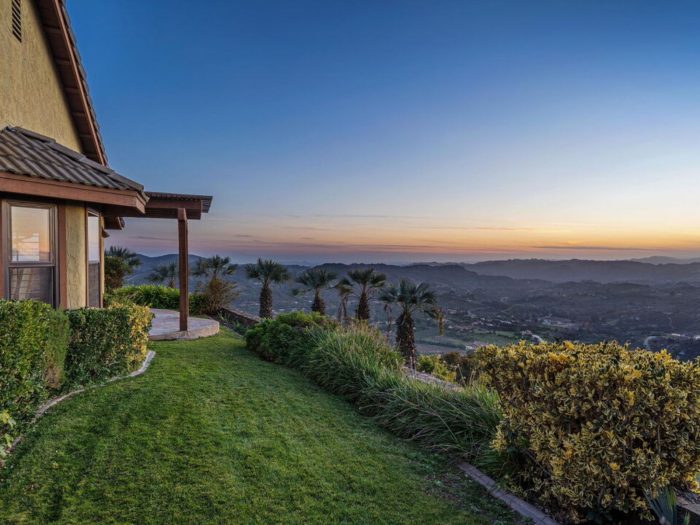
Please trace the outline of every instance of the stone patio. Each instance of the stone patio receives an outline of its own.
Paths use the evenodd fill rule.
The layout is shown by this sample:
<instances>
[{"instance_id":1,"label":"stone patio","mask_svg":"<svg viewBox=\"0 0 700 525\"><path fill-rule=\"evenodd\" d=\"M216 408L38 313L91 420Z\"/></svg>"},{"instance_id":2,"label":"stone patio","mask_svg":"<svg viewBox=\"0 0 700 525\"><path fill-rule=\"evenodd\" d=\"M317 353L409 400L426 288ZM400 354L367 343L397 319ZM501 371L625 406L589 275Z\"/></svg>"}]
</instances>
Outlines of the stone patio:
<instances>
[{"instance_id":1,"label":"stone patio","mask_svg":"<svg viewBox=\"0 0 700 525\"><path fill-rule=\"evenodd\" d=\"M154 315L151 329L149 332L149 339L154 341L161 340L191 340L214 335L218 333L220 328L219 322L209 318L189 317L189 329L186 331L180 331L179 326L179 313L173 310L157 309L152 308L151 311Z\"/></svg>"}]
</instances>

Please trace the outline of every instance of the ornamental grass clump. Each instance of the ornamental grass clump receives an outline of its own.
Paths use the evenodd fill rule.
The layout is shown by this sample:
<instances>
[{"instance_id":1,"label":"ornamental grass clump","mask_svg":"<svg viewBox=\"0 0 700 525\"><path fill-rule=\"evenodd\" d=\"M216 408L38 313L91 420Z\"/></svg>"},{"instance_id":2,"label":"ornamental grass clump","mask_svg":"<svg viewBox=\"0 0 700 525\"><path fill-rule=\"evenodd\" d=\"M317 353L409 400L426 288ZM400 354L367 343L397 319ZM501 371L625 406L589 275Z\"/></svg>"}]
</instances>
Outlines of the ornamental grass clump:
<instances>
[{"instance_id":1,"label":"ornamental grass clump","mask_svg":"<svg viewBox=\"0 0 700 525\"><path fill-rule=\"evenodd\" d=\"M698 362L684 363L673 359L665 352L655 353L627 348L616 343L580 344L566 342L535 345L522 343L507 347L490 346L478 350L477 357L483 378L501 395L503 418L493 443L496 450L512 457L517 456L521 462L513 477L524 490L549 507L564 512L570 521L613 519L621 515L647 513L646 493L654 493L666 486L684 487L689 485L700 468L700 366Z\"/></svg>"}]
</instances>

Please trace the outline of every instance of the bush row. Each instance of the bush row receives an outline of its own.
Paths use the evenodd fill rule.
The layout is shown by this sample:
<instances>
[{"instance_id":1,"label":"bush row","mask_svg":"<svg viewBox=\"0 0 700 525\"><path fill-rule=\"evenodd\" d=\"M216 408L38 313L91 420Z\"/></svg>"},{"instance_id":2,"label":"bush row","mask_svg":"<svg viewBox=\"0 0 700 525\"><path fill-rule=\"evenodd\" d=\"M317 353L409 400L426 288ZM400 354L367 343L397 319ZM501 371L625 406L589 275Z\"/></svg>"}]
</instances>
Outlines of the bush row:
<instances>
[{"instance_id":1,"label":"bush row","mask_svg":"<svg viewBox=\"0 0 700 525\"><path fill-rule=\"evenodd\" d=\"M146 306L153 308L162 309L179 310L179 289L158 285L129 285L115 290L105 296L105 300L106 304L130 302L137 305ZM208 311L207 299L203 293L189 293L189 306L190 314L195 315L202 315Z\"/></svg>"},{"instance_id":2,"label":"bush row","mask_svg":"<svg viewBox=\"0 0 700 525\"><path fill-rule=\"evenodd\" d=\"M33 301L0 301L0 462L14 435L19 432L30 422L37 407L52 394L79 384L86 384L128 372L138 367L146 352L151 315L147 308L138 306L117 306L103 310L85 309L64 312L55 310L45 303Z\"/></svg>"},{"instance_id":3,"label":"bush row","mask_svg":"<svg viewBox=\"0 0 700 525\"><path fill-rule=\"evenodd\" d=\"M436 449L464 455L525 495L551 509L567 523L588 519L598 522L637 520L649 512L646 499L668 486L689 487L700 468L700 362L680 363L665 353L651 353L614 344L595 345L564 343L534 345L523 343L506 347L484 347L467 359L445 358L423 360L423 367L450 374L456 371L466 386L453 390L412 380L401 372L401 359L378 332L364 326L341 328L322 316L294 313L264 321L246 333L248 347L263 358L297 368L326 390L344 396L365 413L396 434Z\"/></svg>"},{"instance_id":4,"label":"bush row","mask_svg":"<svg viewBox=\"0 0 700 525\"><path fill-rule=\"evenodd\" d=\"M358 406L359 410L400 436L417 441L430 448L466 455L478 462L492 439L501 418L496 396L480 386L453 390L447 390L436 385L425 384L406 377L401 370L403 360L379 332L364 325L340 328L322 315L297 313L280 314L275 320L265 320L246 333L247 346L263 358L297 368L326 390L342 395Z\"/></svg>"}]
</instances>

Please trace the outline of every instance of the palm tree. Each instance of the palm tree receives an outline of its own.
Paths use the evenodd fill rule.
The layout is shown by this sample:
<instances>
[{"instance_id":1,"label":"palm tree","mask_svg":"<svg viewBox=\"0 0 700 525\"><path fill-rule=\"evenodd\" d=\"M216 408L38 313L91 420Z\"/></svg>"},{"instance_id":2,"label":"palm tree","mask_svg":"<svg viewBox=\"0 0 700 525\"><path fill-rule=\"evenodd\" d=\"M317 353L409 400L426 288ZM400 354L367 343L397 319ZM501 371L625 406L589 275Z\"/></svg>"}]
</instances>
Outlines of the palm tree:
<instances>
[{"instance_id":1,"label":"palm tree","mask_svg":"<svg viewBox=\"0 0 700 525\"><path fill-rule=\"evenodd\" d=\"M331 282L336 278L335 274L322 268L312 268L307 270L297 277L296 282L302 285L308 291L314 291L314 297L311 308L312 311L325 315L325 303L321 296L321 290L331 287Z\"/></svg>"},{"instance_id":2,"label":"palm tree","mask_svg":"<svg viewBox=\"0 0 700 525\"><path fill-rule=\"evenodd\" d=\"M401 280L398 286L390 286L382 295L382 300L393 303L398 305L400 313L397 319L396 341L400 352L404 355L407 364L410 368L415 369L416 363L416 352L413 314L422 312L433 318L439 316L435 295L426 283L415 284L407 280Z\"/></svg>"},{"instance_id":3,"label":"palm tree","mask_svg":"<svg viewBox=\"0 0 700 525\"><path fill-rule=\"evenodd\" d=\"M175 288L175 282L178 275L178 264L172 261L171 263L159 265L154 268L149 276L149 281L156 283L166 283L166 287Z\"/></svg>"},{"instance_id":4,"label":"palm tree","mask_svg":"<svg viewBox=\"0 0 700 525\"><path fill-rule=\"evenodd\" d=\"M290 278L288 270L281 264L272 260L264 260L259 258L256 264L248 264L245 268L246 274L249 279L257 279L262 285L259 301L259 314L261 318L272 318L273 313L272 306L272 298L271 283L281 283L286 281Z\"/></svg>"},{"instance_id":5,"label":"palm tree","mask_svg":"<svg viewBox=\"0 0 700 525\"><path fill-rule=\"evenodd\" d=\"M219 279L220 276L233 274L237 270L237 265L230 262L230 257L222 257L219 255L215 255L209 258L202 258L198 260L192 273L196 276L201 276L208 277L210 281Z\"/></svg>"},{"instance_id":6,"label":"palm tree","mask_svg":"<svg viewBox=\"0 0 700 525\"><path fill-rule=\"evenodd\" d=\"M124 247L112 246L106 251L105 255L108 257L114 257L122 261L132 270L141 265L141 260L139 259L137 254L128 249Z\"/></svg>"},{"instance_id":7,"label":"palm tree","mask_svg":"<svg viewBox=\"0 0 700 525\"><path fill-rule=\"evenodd\" d=\"M133 273L134 269L139 266L141 262L137 255L126 248L113 246L108 249L105 253L104 263L105 269L105 287L108 291L112 291L123 286L125 277Z\"/></svg>"},{"instance_id":8,"label":"palm tree","mask_svg":"<svg viewBox=\"0 0 700 525\"><path fill-rule=\"evenodd\" d=\"M348 318L348 304L349 298L353 291L353 284L349 279L343 278L336 283L334 287L338 293L340 301L339 302L337 318L339 322L345 322Z\"/></svg>"},{"instance_id":9,"label":"palm tree","mask_svg":"<svg viewBox=\"0 0 700 525\"><path fill-rule=\"evenodd\" d=\"M219 313L220 309L225 307L238 296L235 283L223 279L223 276L231 275L237 270L237 265L231 263L229 257L223 257L218 254L208 258L202 258L198 260L192 273L196 276L203 277L203 281L199 283L199 290L203 297L203 312L210 315L215 315Z\"/></svg>"},{"instance_id":10,"label":"palm tree","mask_svg":"<svg viewBox=\"0 0 700 525\"><path fill-rule=\"evenodd\" d=\"M374 291L383 287L386 282L386 276L380 273L376 273L373 268L355 270L348 272L349 278L360 286L360 291L359 300L356 312L356 316L358 320L364 320L368 321L370 317L370 311L369 300Z\"/></svg>"}]
</instances>

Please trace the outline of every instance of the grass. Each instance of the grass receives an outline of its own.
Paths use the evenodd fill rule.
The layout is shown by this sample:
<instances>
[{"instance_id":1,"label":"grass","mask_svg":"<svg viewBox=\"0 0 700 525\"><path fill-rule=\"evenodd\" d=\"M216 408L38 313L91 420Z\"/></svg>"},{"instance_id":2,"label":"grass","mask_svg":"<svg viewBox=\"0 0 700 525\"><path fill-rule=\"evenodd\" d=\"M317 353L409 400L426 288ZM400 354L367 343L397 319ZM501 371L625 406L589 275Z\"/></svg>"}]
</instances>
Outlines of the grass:
<instances>
[{"instance_id":1,"label":"grass","mask_svg":"<svg viewBox=\"0 0 700 525\"><path fill-rule=\"evenodd\" d=\"M340 398L326 394L294 370L263 362L244 349L242 340L227 331L218 336L198 341L153 344L157 355L146 374L84 393L56 407L32 428L0 474L0 523L228 524L233 523L413 523L508 524L517 522L512 514L449 466L437 455L429 454L386 433Z\"/></svg>"}]
</instances>

